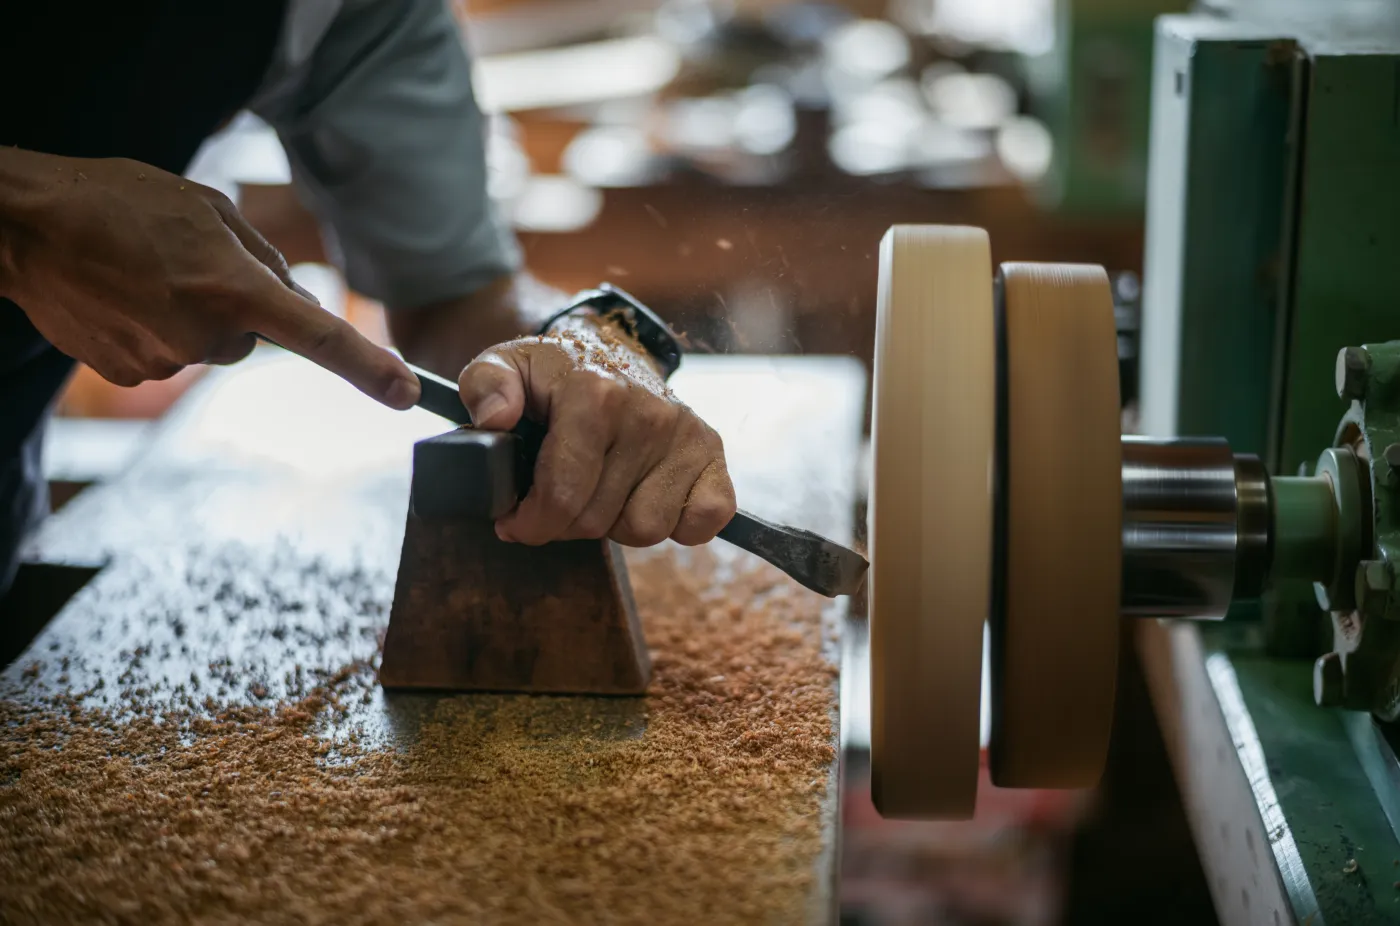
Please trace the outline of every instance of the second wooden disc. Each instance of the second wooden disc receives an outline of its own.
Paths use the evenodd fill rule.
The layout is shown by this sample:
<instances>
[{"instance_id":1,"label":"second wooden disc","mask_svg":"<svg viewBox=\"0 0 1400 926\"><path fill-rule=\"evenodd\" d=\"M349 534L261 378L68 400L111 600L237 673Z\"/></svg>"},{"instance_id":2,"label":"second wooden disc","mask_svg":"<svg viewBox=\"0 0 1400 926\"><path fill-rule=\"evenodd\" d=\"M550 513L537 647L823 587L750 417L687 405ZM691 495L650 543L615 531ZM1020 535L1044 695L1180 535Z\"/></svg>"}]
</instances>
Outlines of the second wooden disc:
<instances>
[{"instance_id":1,"label":"second wooden disc","mask_svg":"<svg viewBox=\"0 0 1400 926\"><path fill-rule=\"evenodd\" d=\"M1117 670L1121 573L1121 417L1115 325L1110 283L1103 269L1095 266L1010 263L1001 265L1002 364L1001 381L1003 471L1000 476L1001 587L991 620L992 728L989 752L991 778L998 787L1074 788L1094 786L1103 771L1112 722Z\"/></svg>"}]
</instances>

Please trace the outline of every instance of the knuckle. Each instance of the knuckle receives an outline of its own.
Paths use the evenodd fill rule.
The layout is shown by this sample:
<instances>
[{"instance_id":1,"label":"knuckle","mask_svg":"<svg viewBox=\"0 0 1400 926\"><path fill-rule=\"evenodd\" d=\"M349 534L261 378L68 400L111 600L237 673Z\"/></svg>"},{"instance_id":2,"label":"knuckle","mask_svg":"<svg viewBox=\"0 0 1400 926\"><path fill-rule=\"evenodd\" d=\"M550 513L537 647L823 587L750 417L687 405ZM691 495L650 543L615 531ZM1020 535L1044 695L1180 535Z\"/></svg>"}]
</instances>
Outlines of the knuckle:
<instances>
[{"instance_id":1,"label":"knuckle","mask_svg":"<svg viewBox=\"0 0 1400 926\"><path fill-rule=\"evenodd\" d=\"M197 307L211 325L222 327L241 317L249 306L256 304L259 297L257 289L243 278L220 269L182 278L173 284L170 296L171 305Z\"/></svg>"},{"instance_id":2,"label":"knuckle","mask_svg":"<svg viewBox=\"0 0 1400 926\"><path fill-rule=\"evenodd\" d=\"M676 425L677 411L673 404L663 399L654 397L638 404L635 414L637 424L648 433L659 434L667 433Z\"/></svg>"},{"instance_id":3,"label":"knuckle","mask_svg":"<svg viewBox=\"0 0 1400 926\"><path fill-rule=\"evenodd\" d=\"M533 339L525 338L516 338L492 346L478 355L474 362L484 361L494 357L500 359L507 355L525 354L540 346Z\"/></svg>"},{"instance_id":4,"label":"knuckle","mask_svg":"<svg viewBox=\"0 0 1400 926\"><path fill-rule=\"evenodd\" d=\"M321 355L332 350L338 346L341 336L341 332L337 325L318 325L312 331L308 332L305 343L308 351L316 355ZM392 378L386 370L384 376L385 380Z\"/></svg>"},{"instance_id":5,"label":"knuckle","mask_svg":"<svg viewBox=\"0 0 1400 926\"><path fill-rule=\"evenodd\" d=\"M677 428L678 437L683 445L705 451L707 456L712 456L722 448L722 444L717 433L702 420L692 412L687 412L681 415Z\"/></svg>"},{"instance_id":6,"label":"knuckle","mask_svg":"<svg viewBox=\"0 0 1400 926\"><path fill-rule=\"evenodd\" d=\"M206 362L220 364L231 364L246 358L256 348L256 338L250 334L245 334L238 337L221 340L210 352Z\"/></svg>"},{"instance_id":7,"label":"knuckle","mask_svg":"<svg viewBox=\"0 0 1400 926\"><path fill-rule=\"evenodd\" d=\"M137 366L150 378L167 378L172 374L168 372L172 366L177 369L204 361L207 351L203 345L198 344L199 338L197 333L180 332L163 340L143 343L137 350Z\"/></svg>"},{"instance_id":8,"label":"knuckle","mask_svg":"<svg viewBox=\"0 0 1400 926\"><path fill-rule=\"evenodd\" d=\"M707 449L711 451L714 456L718 458L723 458L725 450L723 439L719 433L707 424L702 423L704 430L704 442Z\"/></svg>"},{"instance_id":9,"label":"knuckle","mask_svg":"<svg viewBox=\"0 0 1400 926\"><path fill-rule=\"evenodd\" d=\"M204 362L211 351L196 346L192 343L184 343L173 346L168 352L168 358L160 358L154 361L158 364L176 364L181 367Z\"/></svg>"},{"instance_id":10,"label":"knuckle","mask_svg":"<svg viewBox=\"0 0 1400 926\"><path fill-rule=\"evenodd\" d=\"M237 209L231 198L218 189L200 184L194 184L192 189L220 211Z\"/></svg>"},{"instance_id":11,"label":"knuckle","mask_svg":"<svg viewBox=\"0 0 1400 926\"><path fill-rule=\"evenodd\" d=\"M586 513L576 520L573 527L572 534L580 539L600 539L608 535L612 527L612 522L604 515L592 513Z\"/></svg>"},{"instance_id":12,"label":"knuckle","mask_svg":"<svg viewBox=\"0 0 1400 926\"><path fill-rule=\"evenodd\" d=\"M497 355L498 347L484 353L465 366L459 374L457 379L459 390L464 394L474 394L495 391L510 378L510 371Z\"/></svg>"},{"instance_id":13,"label":"knuckle","mask_svg":"<svg viewBox=\"0 0 1400 926\"><path fill-rule=\"evenodd\" d=\"M732 495L726 495L716 492L707 492L692 500L687 507L686 516L695 526L715 530L727 523L736 513L737 507Z\"/></svg>"},{"instance_id":14,"label":"knuckle","mask_svg":"<svg viewBox=\"0 0 1400 926\"><path fill-rule=\"evenodd\" d=\"M575 382L570 385L575 396L591 408L598 409L607 409L616 406L620 399L621 387L614 381L593 371L583 371L576 375Z\"/></svg>"},{"instance_id":15,"label":"knuckle","mask_svg":"<svg viewBox=\"0 0 1400 926\"><path fill-rule=\"evenodd\" d=\"M124 364L94 366L95 370L105 379L116 386L129 388L137 386L144 381L144 377L135 366Z\"/></svg>"},{"instance_id":16,"label":"knuckle","mask_svg":"<svg viewBox=\"0 0 1400 926\"><path fill-rule=\"evenodd\" d=\"M670 526L654 513L650 512L645 513L628 511L624 516L623 521L626 532L638 545L649 546L657 544L666 539L671 532Z\"/></svg>"},{"instance_id":17,"label":"knuckle","mask_svg":"<svg viewBox=\"0 0 1400 926\"><path fill-rule=\"evenodd\" d=\"M497 524L507 526L511 541L529 546L535 546L544 542L545 538L541 536L537 526L539 520L538 516L539 500L533 488L528 496L508 518Z\"/></svg>"},{"instance_id":18,"label":"knuckle","mask_svg":"<svg viewBox=\"0 0 1400 926\"><path fill-rule=\"evenodd\" d=\"M458 374L457 381L459 391L465 395L471 392L479 384L485 382L489 374L486 371L488 365L479 358L467 364Z\"/></svg>"},{"instance_id":19,"label":"knuckle","mask_svg":"<svg viewBox=\"0 0 1400 926\"><path fill-rule=\"evenodd\" d=\"M257 246L261 253L255 255L278 276L286 280L290 280L290 268L282 252L264 239L259 236L257 240Z\"/></svg>"},{"instance_id":20,"label":"knuckle","mask_svg":"<svg viewBox=\"0 0 1400 926\"><path fill-rule=\"evenodd\" d=\"M177 374L188 364L166 362L153 365L147 372L147 380L160 381L169 379Z\"/></svg>"},{"instance_id":21,"label":"knuckle","mask_svg":"<svg viewBox=\"0 0 1400 926\"><path fill-rule=\"evenodd\" d=\"M545 506L549 511L571 517L577 515L583 508L583 502L578 491L574 486L558 481L554 481L543 487L543 499Z\"/></svg>"}]
</instances>

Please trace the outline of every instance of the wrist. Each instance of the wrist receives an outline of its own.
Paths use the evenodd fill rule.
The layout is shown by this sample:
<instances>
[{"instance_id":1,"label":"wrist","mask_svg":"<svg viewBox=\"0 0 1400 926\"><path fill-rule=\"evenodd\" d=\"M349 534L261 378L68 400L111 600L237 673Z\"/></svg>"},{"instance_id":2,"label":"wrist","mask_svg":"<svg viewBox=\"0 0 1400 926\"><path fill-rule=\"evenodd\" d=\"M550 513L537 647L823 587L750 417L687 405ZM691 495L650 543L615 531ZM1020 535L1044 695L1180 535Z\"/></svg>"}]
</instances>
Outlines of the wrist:
<instances>
[{"instance_id":1,"label":"wrist","mask_svg":"<svg viewBox=\"0 0 1400 926\"><path fill-rule=\"evenodd\" d=\"M664 383L680 366L682 351L678 338L656 313L627 293L608 283L603 283L597 289L581 292L571 302L551 316L545 327L549 328L562 319L577 316L594 319L600 336L616 347L635 353L640 351Z\"/></svg>"},{"instance_id":2,"label":"wrist","mask_svg":"<svg viewBox=\"0 0 1400 926\"><path fill-rule=\"evenodd\" d=\"M605 356L610 365L642 378L653 379L664 387L667 372L656 357L629 331L615 320L587 307L580 307L571 313L557 316L543 335L564 340L581 340Z\"/></svg>"},{"instance_id":3,"label":"wrist","mask_svg":"<svg viewBox=\"0 0 1400 926\"><path fill-rule=\"evenodd\" d=\"M42 168L46 166L52 171L62 159L11 147L0 147L0 297L13 299L19 286L24 241L32 236L43 186L39 179Z\"/></svg>"},{"instance_id":4,"label":"wrist","mask_svg":"<svg viewBox=\"0 0 1400 926\"><path fill-rule=\"evenodd\" d=\"M387 322L393 342L407 360L440 375L455 379L462 368L483 351L497 344L535 333L554 307L564 300L559 292L522 273L499 278L475 292L453 299L423 307L391 309L387 312Z\"/></svg>"}]
</instances>

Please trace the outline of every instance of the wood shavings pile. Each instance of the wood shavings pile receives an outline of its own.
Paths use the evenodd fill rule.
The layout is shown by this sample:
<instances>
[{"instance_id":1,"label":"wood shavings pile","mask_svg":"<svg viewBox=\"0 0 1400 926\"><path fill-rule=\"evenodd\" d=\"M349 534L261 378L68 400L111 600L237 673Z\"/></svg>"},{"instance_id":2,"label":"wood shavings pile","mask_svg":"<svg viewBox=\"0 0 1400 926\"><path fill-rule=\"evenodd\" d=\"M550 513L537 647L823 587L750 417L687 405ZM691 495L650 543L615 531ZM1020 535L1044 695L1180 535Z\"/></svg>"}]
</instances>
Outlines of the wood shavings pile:
<instances>
[{"instance_id":1,"label":"wood shavings pile","mask_svg":"<svg viewBox=\"0 0 1400 926\"><path fill-rule=\"evenodd\" d=\"M371 665L350 666L293 703L113 715L79 700L0 700L0 922L23 923L86 921L133 923L783 923L804 921L821 845L821 810L833 756L834 670L822 654L822 602L763 565L726 577L707 554L680 568L670 552L631 563L632 580L656 671L646 701L572 699L569 708L579 720L553 733L539 728L557 698L443 698L432 702L410 742L394 750L335 726L346 705L379 696ZM636 730L620 736L613 718L633 705Z\"/></svg>"}]
</instances>

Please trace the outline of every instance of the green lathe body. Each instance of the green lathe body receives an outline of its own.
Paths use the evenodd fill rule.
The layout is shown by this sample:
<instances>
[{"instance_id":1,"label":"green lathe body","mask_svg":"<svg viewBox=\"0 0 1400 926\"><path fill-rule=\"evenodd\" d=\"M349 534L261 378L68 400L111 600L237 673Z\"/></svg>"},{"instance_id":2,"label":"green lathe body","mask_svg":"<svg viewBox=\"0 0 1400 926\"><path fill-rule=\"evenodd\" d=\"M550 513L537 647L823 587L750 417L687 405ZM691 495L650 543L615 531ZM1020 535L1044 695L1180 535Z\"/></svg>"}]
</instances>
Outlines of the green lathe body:
<instances>
[{"instance_id":1,"label":"green lathe body","mask_svg":"<svg viewBox=\"0 0 1400 926\"><path fill-rule=\"evenodd\" d=\"M1139 637L1158 715L1170 732L1174 768L1222 923L1400 923L1400 761L1400 576L1400 198L1400 4L1334 0L1215 0L1189 14L1158 17L1154 43L1142 340L1141 427L1148 435L1223 435L1235 451L1259 455L1272 475L1273 577L1262 601L1236 603L1225 622L1200 627L1148 627Z\"/></svg>"}]
</instances>

